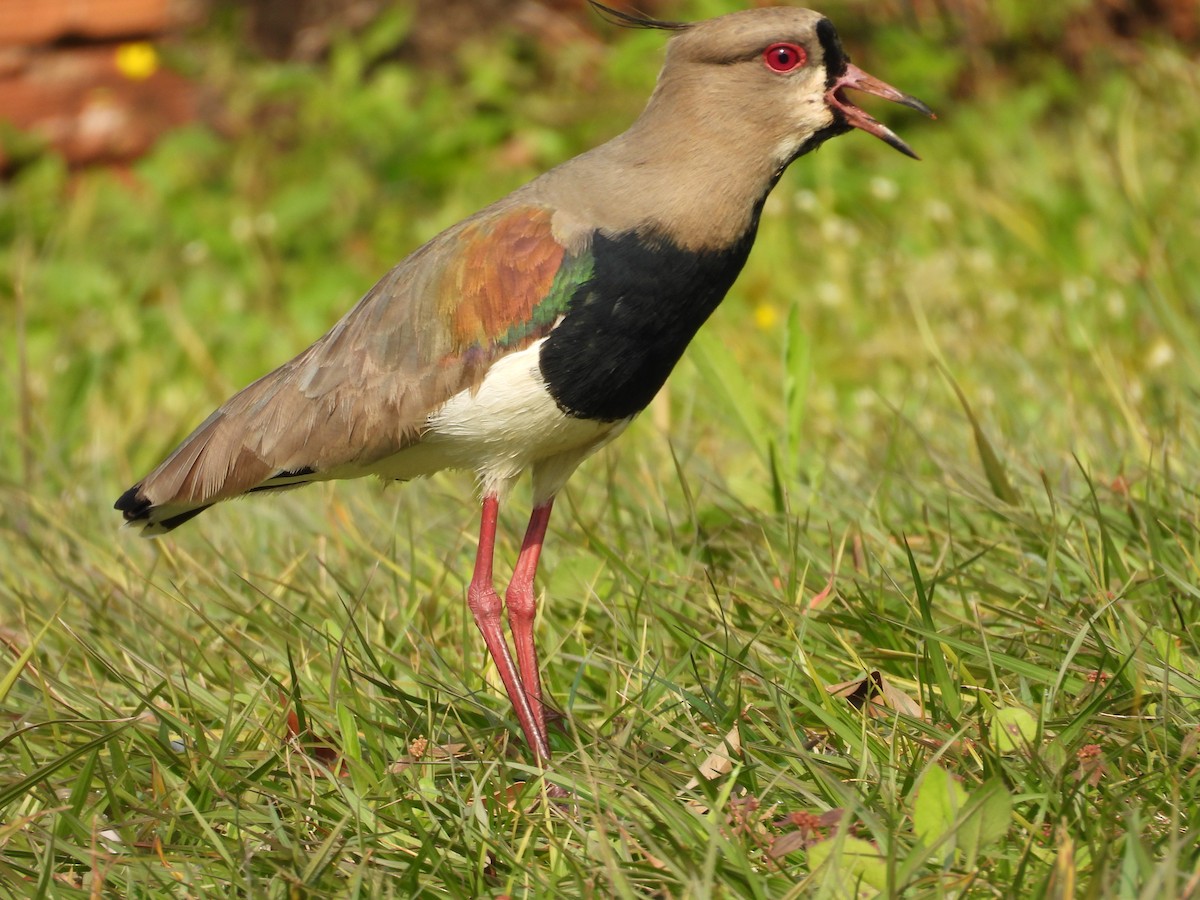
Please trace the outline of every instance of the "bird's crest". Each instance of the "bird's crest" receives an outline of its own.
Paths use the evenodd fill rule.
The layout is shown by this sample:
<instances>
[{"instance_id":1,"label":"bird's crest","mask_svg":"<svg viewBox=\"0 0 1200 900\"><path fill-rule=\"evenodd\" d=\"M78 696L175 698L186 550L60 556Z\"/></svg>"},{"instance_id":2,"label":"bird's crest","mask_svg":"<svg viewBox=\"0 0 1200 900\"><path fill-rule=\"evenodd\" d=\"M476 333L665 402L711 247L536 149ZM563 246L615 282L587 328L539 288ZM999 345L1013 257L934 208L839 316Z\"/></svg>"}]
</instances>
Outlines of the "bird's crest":
<instances>
[{"instance_id":1,"label":"bird's crest","mask_svg":"<svg viewBox=\"0 0 1200 900\"><path fill-rule=\"evenodd\" d=\"M595 9L600 16L610 23L619 27L676 31L686 30L693 23L674 21L660 20L639 12L627 12L611 8L600 3L595 0L588 0L589 4Z\"/></svg>"}]
</instances>

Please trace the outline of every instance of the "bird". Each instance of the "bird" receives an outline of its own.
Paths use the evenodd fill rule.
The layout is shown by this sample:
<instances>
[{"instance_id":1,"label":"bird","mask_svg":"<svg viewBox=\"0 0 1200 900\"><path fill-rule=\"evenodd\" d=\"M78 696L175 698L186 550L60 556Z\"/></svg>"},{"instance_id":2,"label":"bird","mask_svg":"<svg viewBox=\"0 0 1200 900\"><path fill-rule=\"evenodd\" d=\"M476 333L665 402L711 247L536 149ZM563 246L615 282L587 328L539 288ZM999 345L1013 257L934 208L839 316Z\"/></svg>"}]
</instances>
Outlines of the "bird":
<instances>
[{"instance_id":1,"label":"bird","mask_svg":"<svg viewBox=\"0 0 1200 900\"><path fill-rule=\"evenodd\" d=\"M751 252L766 198L790 164L834 137L861 129L915 160L909 144L847 98L849 89L875 95L933 117L929 107L852 64L830 19L815 11L791 7L752 8L693 22L667 21L589 1L599 14L616 25L667 32L665 58L648 103L626 131L543 174L429 240L389 270L331 330L294 358L242 389L210 415L160 464L116 500L115 508L147 537L167 533L219 502L249 494L284 491L314 482L370 476L402 482L452 468L475 473L480 497L479 541L466 599L535 761L545 767L551 758L534 626L537 603L534 582L555 498L581 462L622 433L658 392L695 334L726 296ZM532 480L531 515L503 598L496 589L493 568L498 512L525 471ZM506 611L513 647L503 630Z\"/></svg>"}]
</instances>

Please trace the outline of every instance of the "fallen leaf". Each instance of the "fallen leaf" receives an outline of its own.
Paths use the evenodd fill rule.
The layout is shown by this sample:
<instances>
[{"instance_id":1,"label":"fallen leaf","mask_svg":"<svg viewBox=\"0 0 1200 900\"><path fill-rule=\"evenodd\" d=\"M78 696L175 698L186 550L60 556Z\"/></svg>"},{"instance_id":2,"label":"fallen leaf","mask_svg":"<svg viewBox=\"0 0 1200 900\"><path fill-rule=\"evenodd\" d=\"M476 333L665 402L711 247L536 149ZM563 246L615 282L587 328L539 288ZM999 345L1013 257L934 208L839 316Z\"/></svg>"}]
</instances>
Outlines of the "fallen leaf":
<instances>
[{"instance_id":1,"label":"fallen leaf","mask_svg":"<svg viewBox=\"0 0 1200 900\"><path fill-rule=\"evenodd\" d=\"M862 678L827 686L827 692L843 698L857 709L862 709L866 704L868 713L873 717L889 717L893 711L914 718L925 719L920 704L883 677L879 671L875 670Z\"/></svg>"},{"instance_id":2,"label":"fallen leaf","mask_svg":"<svg viewBox=\"0 0 1200 900\"><path fill-rule=\"evenodd\" d=\"M774 840L768 851L768 856L777 859L795 850L806 847L825 839L822 830L837 826L842 821L845 811L839 807L819 814L808 811L796 811L772 823L773 827L781 829L790 827L794 830L785 833Z\"/></svg>"},{"instance_id":3,"label":"fallen leaf","mask_svg":"<svg viewBox=\"0 0 1200 900\"><path fill-rule=\"evenodd\" d=\"M733 769L734 757L740 754L740 734L739 727L736 723L724 737L719 745L711 751L699 767L698 776L692 777L678 793L677 797L690 792L700 784L700 778L710 781L729 773ZM708 807L696 800L688 800L686 805L701 815L708 813Z\"/></svg>"},{"instance_id":4,"label":"fallen leaf","mask_svg":"<svg viewBox=\"0 0 1200 900\"><path fill-rule=\"evenodd\" d=\"M806 605L806 610L811 610L815 608L825 601L833 591L835 584L835 573L831 573L826 585L821 591L813 595Z\"/></svg>"},{"instance_id":5,"label":"fallen leaf","mask_svg":"<svg viewBox=\"0 0 1200 900\"><path fill-rule=\"evenodd\" d=\"M389 769L389 773L398 774L413 766L440 763L453 759L460 759L469 756L465 751L468 746L464 743L454 743L430 746L427 739L422 737L410 742L408 755L392 763Z\"/></svg>"},{"instance_id":6,"label":"fallen leaf","mask_svg":"<svg viewBox=\"0 0 1200 900\"><path fill-rule=\"evenodd\" d=\"M736 724L724 737L719 745L713 749L699 766L698 775L689 780L679 793L686 793L699 785L701 779L712 780L730 772L734 762L733 757L740 752L740 733L739 728Z\"/></svg>"},{"instance_id":7,"label":"fallen leaf","mask_svg":"<svg viewBox=\"0 0 1200 900\"><path fill-rule=\"evenodd\" d=\"M669 868L666 863L646 850L636 838L623 826L619 826L619 832L622 838L631 851L638 854L652 867L659 870L665 870Z\"/></svg>"},{"instance_id":8,"label":"fallen leaf","mask_svg":"<svg viewBox=\"0 0 1200 900\"><path fill-rule=\"evenodd\" d=\"M773 841L768 851L768 856L773 859L778 859L796 850L804 848L810 844L809 836L799 831L792 831L777 838Z\"/></svg>"}]
</instances>

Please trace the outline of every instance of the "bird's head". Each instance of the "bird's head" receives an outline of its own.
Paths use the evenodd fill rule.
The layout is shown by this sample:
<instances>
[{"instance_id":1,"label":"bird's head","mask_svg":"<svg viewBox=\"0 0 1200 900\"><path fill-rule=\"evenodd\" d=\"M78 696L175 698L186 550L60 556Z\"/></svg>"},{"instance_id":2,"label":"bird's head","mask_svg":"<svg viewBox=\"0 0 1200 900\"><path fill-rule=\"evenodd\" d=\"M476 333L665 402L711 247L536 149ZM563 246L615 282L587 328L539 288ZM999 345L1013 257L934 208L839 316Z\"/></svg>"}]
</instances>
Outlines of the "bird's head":
<instances>
[{"instance_id":1,"label":"bird's head","mask_svg":"<svg viewBox=\"0 0 1200 900\"><path fill-rule=\"evenodd\" d=\"M846 91L857 90L897 102L933 118L933 112L923 103L852 65L830 20L812 10L784 7L751 9L693 23L667 22L613 10L591 0L593 6L611 21L624 26L662 29L674 33L651 105L661 97L674 111L682 111L696 128L742 130L741 138L747 138L743 126L753 129L755 140L767 143L781 167L832 137L858 128L876 136L907 156L918 157L901 138L850 100Z\"/></svg>"}]
</instances>

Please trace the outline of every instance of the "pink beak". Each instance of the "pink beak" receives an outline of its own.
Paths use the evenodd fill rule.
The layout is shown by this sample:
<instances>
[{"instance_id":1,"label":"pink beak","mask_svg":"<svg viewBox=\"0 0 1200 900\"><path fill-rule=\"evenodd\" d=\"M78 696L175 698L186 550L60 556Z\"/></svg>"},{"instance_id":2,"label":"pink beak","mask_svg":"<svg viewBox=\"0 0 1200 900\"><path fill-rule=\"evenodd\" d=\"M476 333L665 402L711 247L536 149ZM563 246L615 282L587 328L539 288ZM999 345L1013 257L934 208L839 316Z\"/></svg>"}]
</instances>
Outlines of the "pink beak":
<instances>
[{"instance_id":1,"label":"pink beak","mask_svg":"<svg viewBox=\"0 0 1200 900\"><path fill-rule=\"evenodd\" d=\"M909 107L931 118L936 118L935 114L921 101L896 89L866 73L853 64L847 64L845 71L826 93L825 97L830 106L841 112L848 124L874 135L902 153L914 159L920 159L906 143L887 127L844 97L843 89L849 88L866 92Z\"/></svg>"}]
</instances>

